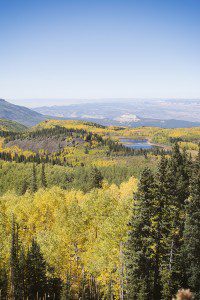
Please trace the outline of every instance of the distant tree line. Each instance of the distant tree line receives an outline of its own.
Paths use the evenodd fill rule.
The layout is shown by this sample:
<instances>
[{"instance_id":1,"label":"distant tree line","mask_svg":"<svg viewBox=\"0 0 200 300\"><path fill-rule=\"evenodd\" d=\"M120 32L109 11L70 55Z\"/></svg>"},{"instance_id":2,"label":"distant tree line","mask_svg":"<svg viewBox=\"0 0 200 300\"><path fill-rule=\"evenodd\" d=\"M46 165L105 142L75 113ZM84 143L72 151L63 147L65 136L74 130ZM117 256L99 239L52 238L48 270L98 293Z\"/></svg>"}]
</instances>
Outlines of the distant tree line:
<instances>
[{"instance_id":1,"label":"distant tree line","mask_svg":"<svg viewBox=\"0 0 200 300\"><path fill-rule=\"evenodd\" d=\"M89 140L93 139L96 139L100 141L102 140L102 138L99 134L89 132L83 129L72 129L59 126L54 126L56 127L39 129L32 131L22 132L17 133L2 131L0 131L0 136L6 137L5 142L5 143L18 139L22 140L25 139L32 139L44 137L50 137L54 136L59 137L65 136L66 137L87 137L85 138Z\"/></svg>"},{"instance_id":2,"label":"distant tree line","mask_svg":"<svg viewBox=\"0 0 200 300\"><path fill-rule=\"evenodd\" d=\"M104 138L96 133L88 132L82 129L68 129L60 126L56 126L52 128L43 129L24 133L12 133L4 131L0 131L0 135L5 137L4 144L8 143L10 141L27 139L34 139L39 137L43 137L45 138L55 136L58 138L63 136L64 140L67 136L73 138L81 138L90 145L86 146L85 154L89 154L89 148L92 147L92 142L96 141L99 147L103 146L108 147L107 156L115 155L130 156L136 156L143 155L146 159L148 154L158 155L171 153L168 151L158 147L154 147L150 149L133 149L126 146L109 138ZM14 155L7 151L0 151L0 159L6 161L14 161L19 163L23 162L46 163L50 163L54 165L64 165L71 166L63 154L62 156L63 150L61 149L53 155L49 154L41 154L37 153L33 155L26 156L22 154L15 153Z\"/></svg>"},{"instance_id":3,"label":"distant tree line","mask_svg":"<svg viewBox=\"0 0 200 300\"><path fill-rule=\"evenodd\" d=\"M53 155L47 154L41 154L37 153L34 155L24 156L26 155L16 153L13 155L12 153L8 152L1 151L0 154L0 160L7 161L11 162L14 161L18 163L26 163L33 162L38 164L43 163L49 163L53 165L61 165L70 166L72 165L68 162L66 157L61 158L62 152L62 151L57 152ZM110 149L107 153L107 157L115 154L123 156L144 156L146 159L148 156L148 154L156 155L169 154L172 152L170 151L161 149L157 147L152 149L131 149L120 144L115 145L113 144L108 143ZM86 155L88 152L88 147L85 153Z\"/></svg>"},{"instance_id":4,"label":"distant tree line","mask_svg":"<svg viewBox=\"0 0 200 300\"><path fill-rule=\"evenodd\" d=\"M59 156L60 154L60 152L56 153L56 154L53 158L52 156L47 154L43 155L41 155L37 153L34 155L24 156L26 155L15 153L14 155L9 152L0 152L0 159L2 160L11 162L14 161L18 163L26 163L33 162L38 164L42 163L49 163L53 165L71 165L67 163L66 157L65 159L64 157L62 161Z\"/></svg>"}]
</instances>

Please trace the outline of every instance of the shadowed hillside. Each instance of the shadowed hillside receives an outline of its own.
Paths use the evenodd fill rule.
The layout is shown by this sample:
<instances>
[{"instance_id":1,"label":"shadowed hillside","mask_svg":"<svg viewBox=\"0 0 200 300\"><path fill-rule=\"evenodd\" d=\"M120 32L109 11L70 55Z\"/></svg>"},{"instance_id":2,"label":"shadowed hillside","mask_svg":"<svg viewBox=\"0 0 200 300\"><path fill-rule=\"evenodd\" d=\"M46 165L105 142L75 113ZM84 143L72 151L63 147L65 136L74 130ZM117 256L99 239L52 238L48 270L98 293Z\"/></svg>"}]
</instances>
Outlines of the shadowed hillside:
<instances>
[{"instance_id":1,"label":"shadowed hillside","mask_svg":"<svg viewBox=\"0 0 200 300\"><path fill-rule=\"evenodd\" d=\"M25 107L12 104L2 99L0 99L0 118L5 119L6 119L18 122L26 126L33 126L42 121L48 118L48 117L34 111Z\"/></svg>"}]
</instances>

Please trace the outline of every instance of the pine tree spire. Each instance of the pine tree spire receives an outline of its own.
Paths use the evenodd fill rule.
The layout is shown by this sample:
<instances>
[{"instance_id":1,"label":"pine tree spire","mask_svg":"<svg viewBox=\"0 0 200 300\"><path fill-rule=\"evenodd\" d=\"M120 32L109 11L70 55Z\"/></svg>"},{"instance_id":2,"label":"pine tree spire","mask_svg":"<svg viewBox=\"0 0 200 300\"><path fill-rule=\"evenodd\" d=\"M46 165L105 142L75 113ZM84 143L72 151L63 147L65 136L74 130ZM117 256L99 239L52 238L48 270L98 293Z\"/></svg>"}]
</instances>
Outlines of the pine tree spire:
<instances>
[{"instance_id":1,"label":"pine tree spire","mask_svg":"<svg viewBox=\"0 0 200 300\"><path fill-rule=\"evenodd\" d=\"M34 194L37 190L37 183L36 172L36 168L35 164L33 164L32 175L31 188L31 190Z\"/></svg>"},{"instance_id":2,"label":"pine tree spire","mask_svg":"<svg viewBox=\"0 0 200 300\"><path fill-rule=\"evenodd\" d=\"M149 169L145 169L142 173L137 193L135 194L133 212L131 221L129 225L129 236L127 244L126 258L127 276L128 299L132 300L139 299L153 299L153 277L154 271L152 267L153 261L152 256L153 252L151 248L152 243L151 226L151 220L153 213L154 207L153 209L154 195L155 183L154 178L152 173Z\"/></svg>"},{"instance_id":3,"label":"pine tree spire","mask_svg":"<svg viewBox=\"0 0 200 300\"><path fill-rule=\"evenodd\" d=\"M40 250L39 246L35 240L32 240L32 243L27 255L27 276L26 281L27 279L27 284L28 298L30 299L34 299L43 298L45 294L47 286L46 269L46 263Z\"/></svg>"},{"instance_id":4,"label":"pine tree spire","mask_svg":"<svg viewBox=\"0 0 200 300\"><path fill-rule=\"evenodd\" d=\"M47 186L46 176L45 171L45 165L43 162L41 172L41 186L44 188L48 187Z\"/></svg>"},{"instance_id":5,"label":"pine tree spire","mask_svg":"<svg viewBox=\"0 0 200 300\"><path fill-rule=\"evenodd\" d=\"M186 263L188 278L189 285L195 293L196 299L200 299L200 240L200 170L199 159L200 157L198 153L193 170L193 173L190 182L190 196L187 202L186 210L187 212L185 225L184 236L184 241L183 252L186 257Z\"/></svg>"},{"instance_id":6,"label":"pine tree spire","mask_svg":"<svg viewBox=\"0 0 200 300\"><path fill-rule=\"evenodd\" d=\"M103 177L100 171L101 170L98 170L96 166L94 167L92 167L92 169L90 173L90 177L89 179L90 183L90 187L91 189L94 188L101 188L102 184Z\"/></svg>"}]
</instances>

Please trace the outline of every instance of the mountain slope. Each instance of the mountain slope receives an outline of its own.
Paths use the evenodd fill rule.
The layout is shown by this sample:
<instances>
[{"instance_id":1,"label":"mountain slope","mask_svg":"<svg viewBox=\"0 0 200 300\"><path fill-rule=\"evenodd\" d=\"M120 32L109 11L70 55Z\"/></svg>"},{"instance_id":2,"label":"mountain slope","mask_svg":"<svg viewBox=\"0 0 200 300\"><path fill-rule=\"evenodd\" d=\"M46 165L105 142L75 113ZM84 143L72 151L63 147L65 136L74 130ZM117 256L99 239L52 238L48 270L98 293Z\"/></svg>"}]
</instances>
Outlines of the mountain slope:
<instances>
[{"instance_id":1,"label":"mountain slope","mask_svg":"<svg viewBox=\"0 0 200 300\"><path fill-rule=\"evenodd\" d=\"M4 119L0 119L0 130L7 131L16 131L16 132L20 131L24 131L28 128L27 127L21 124L14 121Z\"/></svg>"},{"instance_id":2,"label":"mountain slope","mask_svg":"<svg viewBox=\"0 0 200 300\"><path fill-rule=\"evenodd\" d=\"M35 125L40 122L47 119L48 117L41 114L37 112L22 106L15 105L8 102L2 99L0 99L0 118L2 119L6 119L10 120L15 121L22 124L26 126L31 126Z\"/></svg>"}]
</instances>

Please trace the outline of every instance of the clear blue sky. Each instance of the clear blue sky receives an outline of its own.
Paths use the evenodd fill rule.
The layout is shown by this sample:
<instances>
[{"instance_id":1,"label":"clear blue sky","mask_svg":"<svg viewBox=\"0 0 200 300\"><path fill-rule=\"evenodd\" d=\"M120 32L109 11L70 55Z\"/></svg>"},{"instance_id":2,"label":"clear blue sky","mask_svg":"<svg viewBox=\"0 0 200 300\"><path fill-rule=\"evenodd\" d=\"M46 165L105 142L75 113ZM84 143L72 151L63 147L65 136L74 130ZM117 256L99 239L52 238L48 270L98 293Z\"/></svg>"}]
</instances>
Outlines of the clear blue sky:
<instances>
[{"instance_id":1,"label":"clear blue sky","mask_svg":"<svg viewBox=\"0 0 200 300\"><path fill-rule=\"evenodd\" d=\"M65 0L0 0L0 97L19 103L24 103L22 99L52 99L49 104L56 104L56 99L91 98L130 98L139 97L143 98L164 97L200 98L200 0L95 0L91 1ZM35 105L34 100L28 100L30 105Z\"/></svg>"}]
</instances>

